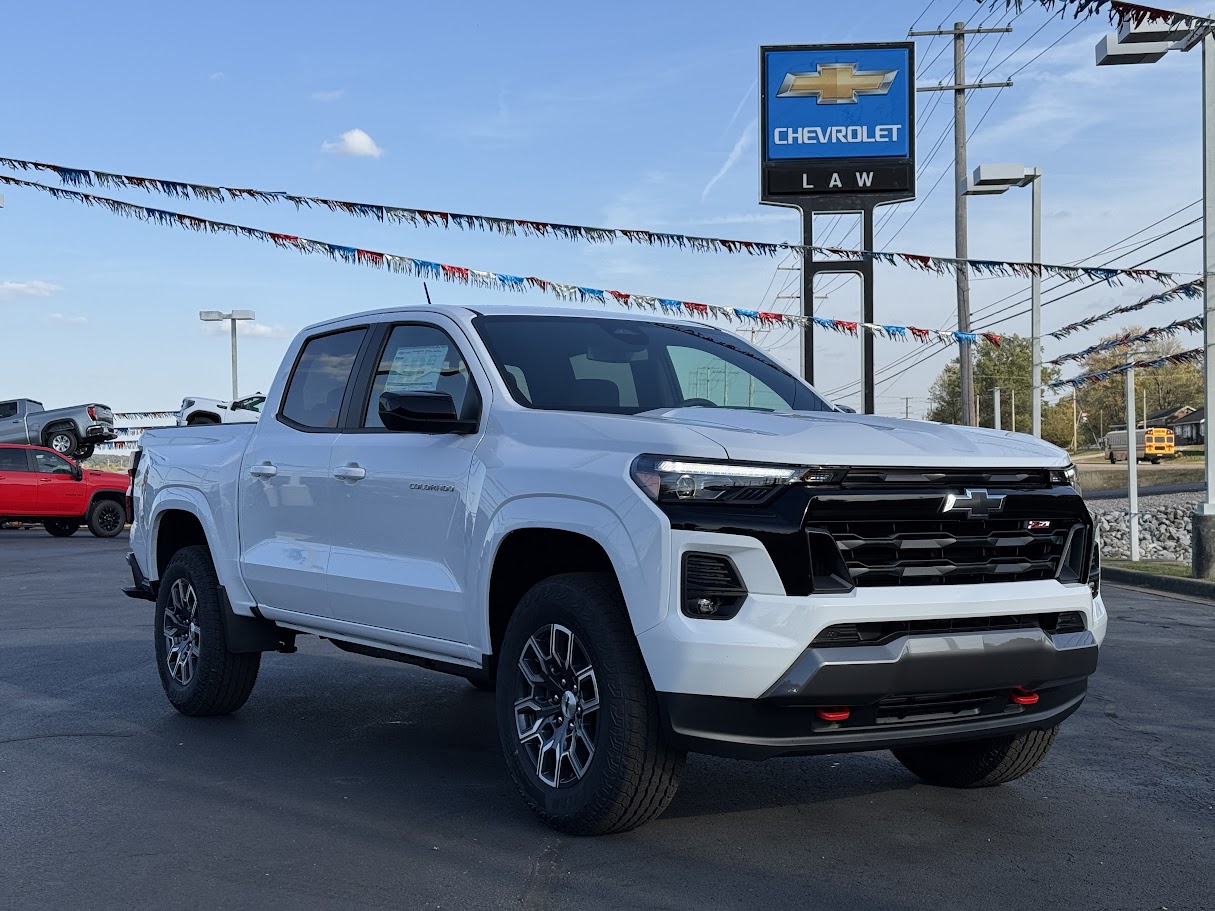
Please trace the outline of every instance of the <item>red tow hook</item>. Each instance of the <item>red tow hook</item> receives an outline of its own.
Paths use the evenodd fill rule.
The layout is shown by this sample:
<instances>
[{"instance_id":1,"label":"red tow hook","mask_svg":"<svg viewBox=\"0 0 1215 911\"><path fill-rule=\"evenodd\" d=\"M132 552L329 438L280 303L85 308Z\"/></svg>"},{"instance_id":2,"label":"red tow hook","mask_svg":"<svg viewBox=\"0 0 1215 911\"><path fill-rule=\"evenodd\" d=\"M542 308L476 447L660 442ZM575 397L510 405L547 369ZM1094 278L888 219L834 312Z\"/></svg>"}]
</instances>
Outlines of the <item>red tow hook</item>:
<instances>
[{"instance_id":1,"label":"red tow hook","mask_svg":"<svg viewBox=\"0 0 1215 911\"><path fill-rule=\"evenodd\" d=\"M1039 700L1039 695L1035 692L1021 687L1017 687L1012 690L1010 694L1010 699L1014 704L1023 705L1035 705Z\"/></svg>"},{"instance_id":2,"label":"red tow hook","mask_svg":"<svg viewBox=\"0 0 1215 911\"><path fill-rule=\"evenodd\" d=\"M846 707L832 707L828 708L816 708L816 714L821 720L827 722L838 722L847 720L850 716L850 709Z\"/></svg>"}]
</instances>

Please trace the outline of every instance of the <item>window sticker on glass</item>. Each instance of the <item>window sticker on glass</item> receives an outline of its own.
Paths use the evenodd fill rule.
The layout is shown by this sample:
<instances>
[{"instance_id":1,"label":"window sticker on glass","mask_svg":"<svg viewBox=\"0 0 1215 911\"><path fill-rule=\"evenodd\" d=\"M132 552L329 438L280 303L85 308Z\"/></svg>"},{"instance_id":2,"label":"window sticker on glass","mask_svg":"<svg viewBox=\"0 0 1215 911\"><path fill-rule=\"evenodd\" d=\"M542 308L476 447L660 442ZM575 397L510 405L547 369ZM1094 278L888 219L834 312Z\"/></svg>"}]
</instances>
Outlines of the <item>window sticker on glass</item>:
<instances>
[{"instance_id":1,"label":"window sticker on glass","mask_svg":"<svg viewBox=\"0 0 1215 911\"><path fill-rule=\"evenodd\" d=\"M449 350L447 345L400 347L396 351L384 390L389 392L435 391Z\"/></svg>"}]
</instances>

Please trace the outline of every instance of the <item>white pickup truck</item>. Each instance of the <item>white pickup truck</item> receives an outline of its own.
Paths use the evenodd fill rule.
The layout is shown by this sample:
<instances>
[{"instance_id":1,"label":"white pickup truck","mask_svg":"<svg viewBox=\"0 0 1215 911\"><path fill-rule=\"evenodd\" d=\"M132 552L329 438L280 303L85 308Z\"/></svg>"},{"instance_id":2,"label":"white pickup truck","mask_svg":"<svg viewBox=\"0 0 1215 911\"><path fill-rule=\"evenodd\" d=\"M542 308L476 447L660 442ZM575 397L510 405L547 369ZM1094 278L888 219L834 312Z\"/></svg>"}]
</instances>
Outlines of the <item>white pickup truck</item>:
<instances>
[{"instance_id":1,"label":"white pickup truck","mask_svg":"<svg viewBox=\"0 0 1215 911\"><path fill-rule=\"evenodd\" d=\"M1065 452L1026 435L844 413L746 342L713 326L665 318L512 308L423 306L360 314L312 326L292 342L257 423L148 431L133 473L132 596L155 600L155 658L168 700L185 715L229 714L249 698L264 650L292 651L298 634L317 635L344 649L458 674L495 693L505 763L527 804L552 827L583 835L625 830L660 815L676 791L687 750L744 758L888 749L915 775L937 785L975 788L1017 779L1043 760L1061 724L1083 701L1106 628L1093 526Z\"/></svg>"}]
</instances>

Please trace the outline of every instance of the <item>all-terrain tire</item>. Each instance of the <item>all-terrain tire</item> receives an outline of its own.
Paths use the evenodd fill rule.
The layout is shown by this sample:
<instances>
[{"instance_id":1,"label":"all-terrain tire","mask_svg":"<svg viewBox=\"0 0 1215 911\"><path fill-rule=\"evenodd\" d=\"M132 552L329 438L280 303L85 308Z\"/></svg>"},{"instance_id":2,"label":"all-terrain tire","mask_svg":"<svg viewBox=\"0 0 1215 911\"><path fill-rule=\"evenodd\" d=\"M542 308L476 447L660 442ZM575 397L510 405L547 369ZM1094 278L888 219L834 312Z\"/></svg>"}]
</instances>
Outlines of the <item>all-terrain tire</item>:
<instances>
[{"instance_id":1,"label":"all-terrain tire","mask_svg":"<svg viewBox=\"0 0 1215 911\"><path fill-rule=\"evenodd\" d=\"M260 664L261 653L233 653L228 651L218 583L209 551L205 546L195 545L183 548L175 553L161 578L156 605L154 634L157 665L163 687L170 702L181 713L190 716L226 715L239 709L247 700L255 684ZM179 634L179 647L175 653L172 649L170 631ZM187 593L193 594L193 622L182 622L190 620L190 599ZM190 668L183 667L183 657L188 665L191 654L194 659Z\"/></svg>"},{"instance_id":2,"label":"all-terrain tire","mask_svg":"<svg viewBox=\"0 0 1215 911\"><path fill-rule=\"evenodd\" d=\"M198 415L190 418L187 422L187 426L206 425L212 425L220 423L220 421L213 417L208 415Z\"/></svg>"},{"instance_id":3,"label":"all-terrain tire","mask_svg":"<svg viewBox=\"0 0 1215 911\"><path fill-rule=\"evenodd\" d=\"M50 519L42 521L43 527L51 536L58 537L68 537L72 535L80 528L80 524L77 522L59 519Z\"/></svg>"},{"instance_id":4,"label":"all-terrain tire","mask_svg":"<svg viewBox=\"0 0 1215 911\"><path fill-rule=\"evenodd\" d=\"M1016 780L1036 768L1046 756L1055 740L1059 729L1057 725L1052 728L1001 737L936 746L905 748L892 751L896 759L910 771L929 784L958 788L975 788L995 786Z\"/></svg>"},{"instance_id":5,"label":"all-terrain tire","mask_svg":"<svg viewBox=\"0 0 1215 911\"><path fill-rule=\"evenodd\" d=\"M102 538L116 537L124 528L126 524L126 512L125 505L114 500L106 499L97 499L90 507L87 518L87 522L90 532L95 536Z\"/></svg>"},{"instance_id":6,"label":"all-terrain tire","mask_svg":"<svg viewBox=\"0 0 1215 911\"><path fill-rule=\"evenodd\" d=\"M609 575L597 573L572 573L554 576L540 582L525 594L507 625L497 672L497 708L500 736L508 770L525 802L543 821L560 831L581 836L627 831L660 816L676 794L686 755L670 743L659 718L658 702L616 581ZM531 638L556 624L571 632L593 672L599 705L593 733L594 750L578 779L556 786L545 782L521 737L516 716L516 702L529 686L519 664ZM560 779L562 766L558 762L556 778Z\"/></svg>"},{"instance_id":7,"label":"all-terrain tire","mask_svg":"<svg viewBox=\"0 0 1215 911\"><path fill-rule=\"evenodd\" d=\"M71 429L57 429L45 433L45 445L60 454L69 457L75 453L79 444L76 434Z\"/></svg>"}]
</instances>

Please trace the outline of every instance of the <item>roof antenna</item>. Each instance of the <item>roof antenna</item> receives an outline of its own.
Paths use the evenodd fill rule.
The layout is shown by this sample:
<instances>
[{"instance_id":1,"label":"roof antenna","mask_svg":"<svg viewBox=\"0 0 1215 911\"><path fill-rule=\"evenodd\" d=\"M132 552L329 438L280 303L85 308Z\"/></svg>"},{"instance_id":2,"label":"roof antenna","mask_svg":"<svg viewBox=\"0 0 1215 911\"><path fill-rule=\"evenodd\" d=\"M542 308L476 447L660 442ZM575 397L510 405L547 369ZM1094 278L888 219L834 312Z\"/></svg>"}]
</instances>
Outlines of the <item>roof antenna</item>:
<instances>
[{"instance_id":1,"label":"roof antenna","mask_svg":"<svg viewBox=\"0 0 1215 911\"><path fill-rule=\"evenodd\" d=\"M423 286L427 301L428 305L432 305L431 299L429 293L428 287L426 282L424 280Z\"/></svg>"}]
</instances>

